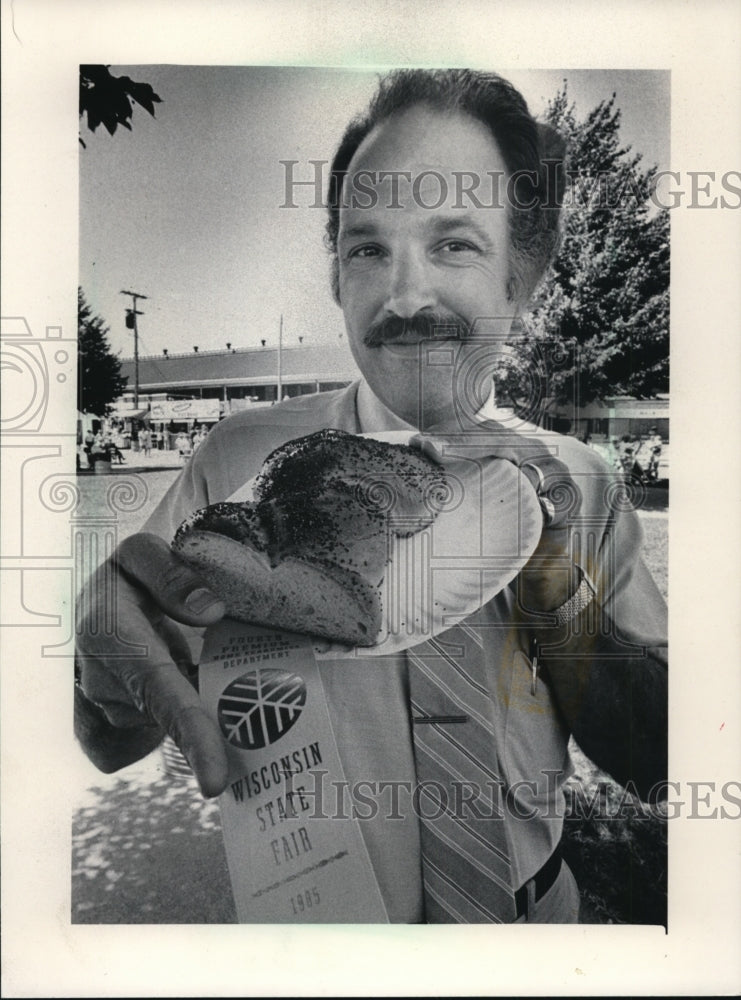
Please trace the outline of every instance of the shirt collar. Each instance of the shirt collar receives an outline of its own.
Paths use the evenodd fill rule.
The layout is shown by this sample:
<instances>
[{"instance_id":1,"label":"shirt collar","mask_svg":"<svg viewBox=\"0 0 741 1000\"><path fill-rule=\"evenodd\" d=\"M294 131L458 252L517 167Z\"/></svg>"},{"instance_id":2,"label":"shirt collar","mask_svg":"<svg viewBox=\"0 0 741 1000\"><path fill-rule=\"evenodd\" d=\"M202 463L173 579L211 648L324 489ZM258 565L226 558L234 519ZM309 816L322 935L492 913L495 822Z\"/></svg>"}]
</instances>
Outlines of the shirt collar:
<instances>
[{"instance_id":1,"label":"shirt collar","mask_svg":"<svg viewBox=\"0 0 741 1000\"><path fill-rule=\"evenodd\" d=\"M358 384L356 399L357 419L360 433L370 433L379 431L402 430L416 431L417 429L397 416L375 395L366 381L362 378ZM492 381L489 397L473 419L481 422L494 421L508 429L516 429L542 433L542 429L517 417L511 408L497 406L495 389Z\"/></svg>"}]
</instances>

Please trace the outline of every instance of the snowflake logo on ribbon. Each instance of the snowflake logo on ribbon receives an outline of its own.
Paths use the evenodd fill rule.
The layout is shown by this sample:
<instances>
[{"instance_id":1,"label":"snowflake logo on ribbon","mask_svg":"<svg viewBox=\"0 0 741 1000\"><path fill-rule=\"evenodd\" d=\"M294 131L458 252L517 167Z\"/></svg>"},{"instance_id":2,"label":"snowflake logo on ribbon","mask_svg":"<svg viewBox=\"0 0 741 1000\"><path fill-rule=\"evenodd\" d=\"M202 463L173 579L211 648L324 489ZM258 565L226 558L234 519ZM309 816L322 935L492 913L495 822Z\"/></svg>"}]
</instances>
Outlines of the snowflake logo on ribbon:
<instances>
[{"instance_id":1,"label":"snowflake logo on ribbon","mask_svg":"<svg viewBox=\"0 0 741 1000\"><path fill-rule=\"evenodd\" d=\"M225 688L218 702L217 716L222 732L228 741L241 749L261 749L275 742L288 732L299 719L306 700L306 686L301 677L282 670L266 668L248 672L236 679Z\"/></svg>"}]
</instances>

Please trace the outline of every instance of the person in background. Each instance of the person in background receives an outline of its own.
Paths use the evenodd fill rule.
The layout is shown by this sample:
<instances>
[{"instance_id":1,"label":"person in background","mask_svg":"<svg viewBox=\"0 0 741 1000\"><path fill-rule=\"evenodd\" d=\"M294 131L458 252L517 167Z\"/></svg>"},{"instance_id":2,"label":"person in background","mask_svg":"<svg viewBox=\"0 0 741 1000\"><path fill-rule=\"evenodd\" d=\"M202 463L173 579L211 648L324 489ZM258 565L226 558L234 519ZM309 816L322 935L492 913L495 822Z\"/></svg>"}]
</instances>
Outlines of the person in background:
<instances>
[{"instance_id":1,"label":"person in background","mask_svg":"<svg viewBox=\"0 0 741 1000\"><path fill-rule=\"evenodd\" d=\"M89 427L85 434L84 441L84 453L87 460L88 468L92 469L94 467L94 463L91 457L92 450L96 440L95 435Z\"/></svg>"},{"instance_id":2,"label":"person in background","mask_svg":"<svg viewBox=\"0 0 741 1000\"><path fill-rule=\"evenodd\" d=\"M190 436L184 431L180 431L175 440L175 446L178 450L181 461L184 463L192 453L192 446Z\"/></svg>"},{"instance_id":3,"label":"person in background","mask_svg":"<svg viewBox=\"0 0 741 1000\"><path fill-rule=\"evenodd\" d=\"M622 463L620 451L620 443L617 436L612 436L609 440L609 465L617 471L622 470Z\"/></svg>"},{"instance_id":4,"label":"person in background","mask_svg":"<svg viewBox=\"0 0 741 1000\"><path fill-rule=\"evenodd\" d=\"M207 431L204 425L200 425L197 432L194 437L193 442L193 451L197 450L206 438L207 436Z\"/></svg>"},{"instance_id":5,"label":"person in background","mask_svg":"<svg viewBox=\"0 0 741 1000\"><path fill-rule=\"evenodd\" d=\"M105 436L103 443L104 449L109 460L117 459L119 464L126 464L123 454L115 440L114 441L113 433L109 431Z\"/></svg>"},{"instance_id":6,"label":"person in background","mask_svg":"<svg viewBox=\"0 0 741 1000\"><path fill-rule=\"evenodd\" d=\"M93 470L98 462L110 462L110 453L106 445L106 441L103 433L99 430L94 437L93 443L90 448L89 461Z\"/></svg>"},{"instance_id":7,"label":"person in background","mask_svg":"<svg viewBox=\"0 0 741 1000\"><path fill-rule=\"evenodd\" d=\"M654 481L659 478L659 468L663 445L663 441L661 436L656 428L652 427L649 431L649 436L647 442L647 446L649 453L648 469L647 470L649 478Z\"/></svg>"}]
</instances>

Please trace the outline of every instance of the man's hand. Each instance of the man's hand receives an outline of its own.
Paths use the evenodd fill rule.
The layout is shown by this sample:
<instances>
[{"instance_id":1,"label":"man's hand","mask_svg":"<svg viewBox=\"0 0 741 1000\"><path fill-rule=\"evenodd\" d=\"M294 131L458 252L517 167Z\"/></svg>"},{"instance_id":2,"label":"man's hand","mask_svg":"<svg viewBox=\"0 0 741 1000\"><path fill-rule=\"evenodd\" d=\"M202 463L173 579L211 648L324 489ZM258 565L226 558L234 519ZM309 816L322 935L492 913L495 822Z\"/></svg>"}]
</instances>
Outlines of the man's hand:
<instances>
[{"instance_id":1,"label":"man's hand","mask_svg":"<svg viewBox=\"0 0 741 1000\"><path fill-rule=\"evenodd\" d=\"M526 612L541 613L554 611L568 601L578 587L573 564L569 520L578 510L581 503L580 492L564 463L547 454L529 459L519 469L532 482L544 513L544 527L537 547L521 574L519 596L521 606Z\"/></svg>"},{"instance_id":2,"label":"man's hand","mask_svg":"<svg viewBox=\"0 0 741 1000\"><path fill-rule=\"evenodd\" d=\"M446 454L471 459L487 457L507 460L518 467L534 488L542 507L544 524L538 545L518 579L518 595L523 611L539 614L553 611L565 603L573 594L578 585L572 563L569 521L577 512L581 503L581 494L566 465L552 455L539 440L516 434L494 420L478 424L474 432L451 434L448 426L433 427L422 436L422 448L427 437Z\"/></svg>"},{"instance_id":3,"label":"man's hand","mask_svg":"<svg viewBox=\"0 0 741 1000\"><path fill-rule=\"evenodd\" d=\"M159 536L141 533L125 539L111 558L98 569L83 590L78 601L78 656L82 693L96 706L124 740L127 735L143 744L142 757L156 742L151 731L157 728L169 734L187 758L206 797L221 794L227 783L227 762L221 734L202 706L197 692L187 677L195 671L188 642L175 622L193 626L207 626L221 619L226 607L170 549Z\"/></svg>"}]
</instances>

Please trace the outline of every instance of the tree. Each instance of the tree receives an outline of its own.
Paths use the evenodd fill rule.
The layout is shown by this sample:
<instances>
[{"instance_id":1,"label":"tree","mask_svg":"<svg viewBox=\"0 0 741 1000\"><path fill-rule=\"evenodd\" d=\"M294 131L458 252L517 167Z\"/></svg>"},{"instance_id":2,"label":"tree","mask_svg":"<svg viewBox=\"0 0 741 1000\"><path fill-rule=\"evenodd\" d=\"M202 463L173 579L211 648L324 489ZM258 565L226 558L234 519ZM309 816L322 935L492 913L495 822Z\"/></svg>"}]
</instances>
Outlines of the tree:
<instances>
[{"instance_id":1,"label":"tree","mask_svg":"<svg viewBox=\"0 0 741 1000\"><path fill-rule=\"evenodd\" d=\"M113 77L107 65L80 65L79 105L79 118L87 117L87 126L93 133L102 122L111 136L120 124L131 131L132 101L145 108L151 116L155 116L154 103L161 103L161 99L148 83L137 83L127 76ZM80 143L85 149L85 144L80 136Z\"/></svg>"},{"instance_id":2,"label":"tree","mask_svg":"<svg viewBox=\"0 0 741 1000\"><path fill-rule=\"evenodd\" d=\"M78 410L102 417L111 403L122 394L129 379L120 375L120 360L111 352L108 341L109 329L101 318L93 314L85 299L82 287L78 290Z\"/></svg>"},{"instance_id":3,"label":"tree","mask_svg":"<svg viewBox=\"0 0 741 1000\"><path fill-rule=\"evenodd\" d=\"M526 379L532 385L532 370L555 345L564 348L559 364L548 364L546 393L561 403L576 400L580 406L605 396L622 395L650 398L669 389L669 222L667 209L655 211L651 200L658 168L641 169L641 157L619 143L620 113L614 98L602 102L580 121L565 85L547 107L544 119L564 135L569 145L562 243L558 256L523 323L525 335L497 388L521 411L527 398Z\"/></svg>"}]
</instances>

